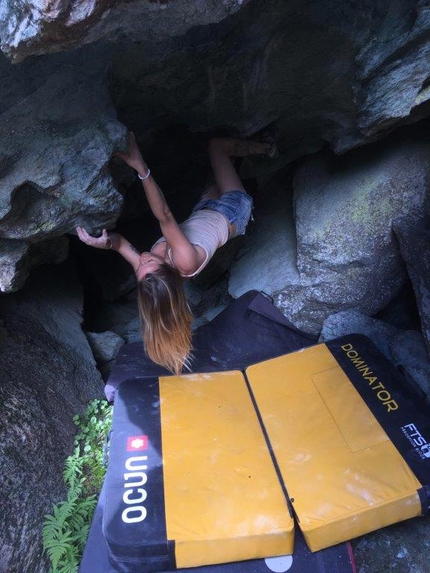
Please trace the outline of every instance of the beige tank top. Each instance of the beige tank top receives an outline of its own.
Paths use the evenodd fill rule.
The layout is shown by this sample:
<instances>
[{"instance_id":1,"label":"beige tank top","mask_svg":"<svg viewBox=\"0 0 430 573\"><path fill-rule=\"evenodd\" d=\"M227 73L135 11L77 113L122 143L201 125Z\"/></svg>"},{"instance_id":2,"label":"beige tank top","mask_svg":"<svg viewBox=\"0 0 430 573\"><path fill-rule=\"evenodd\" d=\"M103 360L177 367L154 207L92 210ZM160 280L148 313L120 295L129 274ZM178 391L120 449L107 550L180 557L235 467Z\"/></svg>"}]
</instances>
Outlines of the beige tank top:
<instances>
[{"instance_id":1,"label":"beige tank top","mask_svg":"<svg viewBox=\"0 0 430 573\"><path fill-rule=\"evenodd\" d=\"M210 260L214 254L216 250L227 242L229 238L229 221L225 216L217 211L209 209L202 209L191 214L188 219L179 225L184 234L191 243L199 246L205 251L206 255L205 259L198 269L190 275L181 275L185 277L193 277L200 273ZM167 240L162 236L153 246L151 250L157 245ZM173 267L174 265L170 247L168 250L168 256Z\"/></svg>"}]
</instances>

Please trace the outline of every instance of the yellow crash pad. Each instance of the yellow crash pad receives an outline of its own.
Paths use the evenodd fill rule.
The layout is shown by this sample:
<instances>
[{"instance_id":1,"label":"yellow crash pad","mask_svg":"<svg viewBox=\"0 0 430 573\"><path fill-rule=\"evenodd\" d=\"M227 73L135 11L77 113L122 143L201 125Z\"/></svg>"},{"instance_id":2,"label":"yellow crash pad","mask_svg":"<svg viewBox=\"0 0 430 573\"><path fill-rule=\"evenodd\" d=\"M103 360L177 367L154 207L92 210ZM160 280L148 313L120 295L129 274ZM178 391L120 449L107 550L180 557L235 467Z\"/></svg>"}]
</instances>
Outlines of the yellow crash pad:
<instances>
[{"instance_id":1,"label":"yellow crash pad","mask_svg":"<svg viewBox=\"0 0 430 573\"><path fill-rule=\"evenodd\" d=\"M213 374L192 374L187 376L159 378L160 393L167 535L168 539L175 540L176 567L187 567L293 553L294 525L249 394L242 372L225 372Z\"/></svg>"},{"instance_id":2,"label":"yellow crash pad","mask_svg":"<svg viewBox=\"0 0 430 573\"><path fill-rule=\"evenodd\" d=\"M394 367L387 361L382 362L364 337L343 338L330 349L325 343L249 367L246 373L299 524L309 548L315 551L361 535L399 521L420 515L422 507L418 491L422 485L380 423L392 424L401 414L405 420L403 428L412 422L412 418L404 417L406 404L395 393ZM410 446L412 440L404 440ZM401 426L394 431L400 433Z\"/></svg>"}]
</instances>

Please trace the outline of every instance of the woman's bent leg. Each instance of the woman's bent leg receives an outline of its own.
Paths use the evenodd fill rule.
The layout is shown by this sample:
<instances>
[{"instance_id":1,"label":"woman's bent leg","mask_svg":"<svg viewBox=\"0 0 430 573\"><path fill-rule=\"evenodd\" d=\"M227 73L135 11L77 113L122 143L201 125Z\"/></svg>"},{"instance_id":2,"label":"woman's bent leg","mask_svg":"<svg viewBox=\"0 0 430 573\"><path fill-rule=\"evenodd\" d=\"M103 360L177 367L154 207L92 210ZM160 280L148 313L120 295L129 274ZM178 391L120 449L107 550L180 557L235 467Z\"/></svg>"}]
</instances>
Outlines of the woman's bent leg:
<instances>
[{"instance_id":1,"label":"woman's bent leg","mask_svg":"<svg viewBox=\"0 0 430 573\"><path fill-rule=\"evenodd\" d=\"M230 157L243 157L256 154L261 155L267 153L267 144L258 142L232 138L212 138L209 143L209 155L212 168L218 188L221 194L234 190L243 190L243 185L233 164Z\"/></svg>"}]
</instances>

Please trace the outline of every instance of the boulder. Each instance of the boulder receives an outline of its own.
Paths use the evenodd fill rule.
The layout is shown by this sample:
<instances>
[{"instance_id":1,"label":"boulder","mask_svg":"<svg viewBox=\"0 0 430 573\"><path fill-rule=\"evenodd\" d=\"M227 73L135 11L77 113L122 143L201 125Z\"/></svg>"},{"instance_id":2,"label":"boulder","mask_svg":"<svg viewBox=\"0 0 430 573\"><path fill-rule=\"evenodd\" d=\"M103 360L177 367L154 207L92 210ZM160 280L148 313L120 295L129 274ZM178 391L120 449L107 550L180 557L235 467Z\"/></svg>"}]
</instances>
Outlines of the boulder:
<instances>
[{"instance_id":1,"label":"boulder","mask_svg":"<svg viewBox=\"0 0 430 573\"><path fill-rule=\"evenodd\" d=\"M413 121L413 115L419 115L420 107L429 101L430 95L427 64L430 50L430 45L422 38L430 24L430 13L425 2L413 1L386 4L381 11L377 10L373 14L372 21L378 21L377 34L373 37L368 37L358 56L360 88L356 95L361 100L358 124L363 135L372 137L395 126L401 120L410 117Z\"/></svg>"},{"instance_id":2,"label":"boulder","mask_svg":"<svg viewBox=\"0 0 430 573\"><path fill-rule=\"evenodd\" d=\"M331 315L324 321L319 340L321 342L330 340L350 334L362 334L368 337L388 359L392 360L393 356L391 350L391 340L403 333L400 329L376 319L367 316L357 311L343 311L338 313Z\"/></svg>"},{"instance_id":3,"label":"boulder","mask_svg":"<svg viewBox=\"0 0 430 573\"><path fill-rule=\"evenodd\" d=\"M296 240L292 209L292 189L287 178L282 174L267 181L255 196L254 203L254 221L249 224L244 245L230 271L229 286L229 292L232 297L237 298L247 291L255 289L266 293L271 296L285 287L300 284L300 278L297 271L296 258Z\"/></svg>"},{"instance_id":4,"label":"boulder","mask_svg":"<svg viewBox=\"0 0 430 573\"><path fill-rule=\"evenodd\" d=\"M373 316L376 318L404 330L416 329L419 328L419 316L412 285L409 279L407 280L398 295L391 300L389 304L376 314Z\"/></svg>"},{"instance_id":5,"label":"boulder","mask_svg":"<svg viewBox=\"0 0 430 573\"><path fill-rule=\"evenodd\" d=\"M154 127L165 127L166 123L185 124L194 132L212 132L216 129L233 134L252 135L274 120L278 128L278 144L284 164L317 150L328 143L338 154L381 138L398 126L429 115L428 62L430 14L419 0L393 3L389 0L380 1L377 7L333 0L322 2L318 0L255 0L217 24L195 26L182 36L166 38L160 35L157 43L145 34L134 44L124 42L112 63L112 93L122 120L143 135Z\"/></svg>"},{"instance_id":6,"label":"boulder","mask_svg":"<svg viewBox=\"0 0 430 573\"><path fill-rule=\"evenodd\" d=\"M33 60L15 67L0 57L1 93L5 96L0 103L0 238L10 241L0 256L0 266L8 269L9 277L1 287L4 291L17 290L24 282L29 268L50 260L61 260L65 255L67 242L58 238L67 233L74 232L75 225L83 225L92 231L111 226L119 216L123 197L115 190L108 168L110 157L116 149L125 145L125 128L118 122L108 94L104 72L108 54L99 47L73 54Z\"/></svg>"},{"instance_id":7,"label":"boulder","mask_svg":"<svg viewBox=\"0 0 430 573\"><path fill-rule=\"evenodd\" d=\"M105 382L108 378L115 361L119 348L124 344L124 340L119 336L113 332L106 332L100 333L86 332L87 338L94 355L98 367Z\"/></svg>"},{"instance_id":8,"label":"boulder","mask_svg":"<svg viewBox=\"0 0 430 573\"><path fill-rule=\"evenodd\" d=\"M410 330L399 333L391 339L391 354L394 363L402 365L405 371L409 375L416 385L415 391L419 391L427 400L430 404L430 361L425 340L421 332Z\"/></svg>"},{"instance_id":9,"label":"boulder","mask_svg":"<svg viewBox=\"0 0 430 573\"><path fill-rule=\"evenodd\" d=\"M0 523L0 572L19 573L23 571L42 573L47 571L46 559L42 556L41 535L44 514L49 513L53 504L65 498L62 474L66 457L73 452L73 439L76 429L72 416L82 412L89 399L103 398L103 383L86 338L81 329L83 304L83 292L69 264L37 270L19 293L0 296L0 420L0 455L2 462L0 481L2 516Z\"/></svg>"},{"instance_id":10,"label":"boulder","mask_svg":"<svg viewBox=\"0 0 430 573\"><path fill-rule=\"evenodd\" d=\"M278 130L279 162L245 162L243 173L265 176L328 143L338 154L380 138L398 126L429 115L427 71L429 12L419 0L395 4L382 0L377 8L334 1L232 0L176 0L160 2L107 0L55 2L5 0L0 7L0 34L3 50L17 65L0 58L0 137L0 238L35 243L71 232L78 223L97 233L103 226L112 227L120 215L123 199L113 186L107 163L114 150L124 145L125 130L116 117L116 109L122 122L135 130L156 171L176 181L177 189L187 180L206 168L205 142L213 132L251 136L275 120ZM7 290L18 289L26 278L17 274L11 276ZM17 260L4 255L0 263L12 270ZM193 147L182 146L186 132L194 136ZM180 129L182 135L169 146L173 131ZM13 249L26 252L27 246L19 242ZM72 53L51 53L74 48ZM190 190L181 187L183 197ZM29 55L47 54L24 59Z\"/></svg>"},{"instance_id":11,"label":"boulder","mask_svg":"<svg viewBox=\"0 0 430 573\"><path fill-rule=\"evenodd\" d=\"M297 240L297 265L300 276L299 286L286 284L276 295L277 305L290 320L305 330L318 332L324 319L335 311L354 309L368 315L373 315L386 306L399 292L405 280L404 265L391 227L394 218L403 217L405 228L411 227L427 208L427 180L430 173L430 145L424 138L393 138L390 142L379 143L367 149L352 152L345 157L335 157L331 154L321 153L306 159L297 171L294 183L294 206Z\"/></svg>"},{"instance_id":12,"label":"boulder","mask_svg":"<svg viewBox=\"0 0 430 573\"><path fill-rule=\"evenodd\" d=\"M153 41L160 38L183 34L192 26L216 22L238 9L249 0L201 0L190 2L186 0L162 0L158 1L136 0L132 3L122 0L57 0L47 3L43 0L27 0L17 3L12 0L6 0L0 5L0 26L1 48L13 61L18 62L31 55L73 49L103 38L113 40L126 36L134 40L144 37Z\"/></svg>"},{"instance_id":13,"label":"boulder","mask_svg":"<svg viewBox=\"0 0 430 573\"><path fill-rule=\"evenodd\" d=\"M31 269L45 263L59 263L64 261L68 255L68 246L69 242L67 237L59 237L56 239L48 239L32 245L25 241L16 240L0 239L0 290L3 292L12 292L18 290L24 283L30 273Z\"/></svg>"}]
</instances>

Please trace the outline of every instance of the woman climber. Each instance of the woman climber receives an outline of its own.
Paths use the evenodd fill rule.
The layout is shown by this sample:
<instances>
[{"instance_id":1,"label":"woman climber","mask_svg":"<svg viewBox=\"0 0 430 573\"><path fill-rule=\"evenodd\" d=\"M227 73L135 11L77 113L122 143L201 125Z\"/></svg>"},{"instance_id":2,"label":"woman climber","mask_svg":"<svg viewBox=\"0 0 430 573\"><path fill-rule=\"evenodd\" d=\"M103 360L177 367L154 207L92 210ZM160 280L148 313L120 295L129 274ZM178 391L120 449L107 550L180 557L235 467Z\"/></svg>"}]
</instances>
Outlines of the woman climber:
<instances>
[{"instance_id":1,"label":"woman climber","mask_svg":"<svg viewBox=\"0 0 430 573\"><path fill-rule=\"evenodd\" d=\"M152 213L159 221L162 237L154 244L149 252L140 253L118 233L108 232L104 229L98 238L92 236L82 227L75 228L80 239L88 245L101 249L113 249L125 258L133 267L138 282L138 305L142 331L146 352L151 359L176 374L189 367L192 347L191 327L192 317L183 288L183 279L195 276L202 271L218 248L237 235L244 234L251 215L252 199L245 191L230 157L242 157L255 154L273 156L275 149L273 137L269 132L259 142L230 138L212 138L208 148L210 161L216 183L204 192L189 218L181 224L177 223L167 204L163 194L147 166L131 132L126 153L117 152L118 156L136 171L141 181Z\"/></svg>"}]
</instances>

